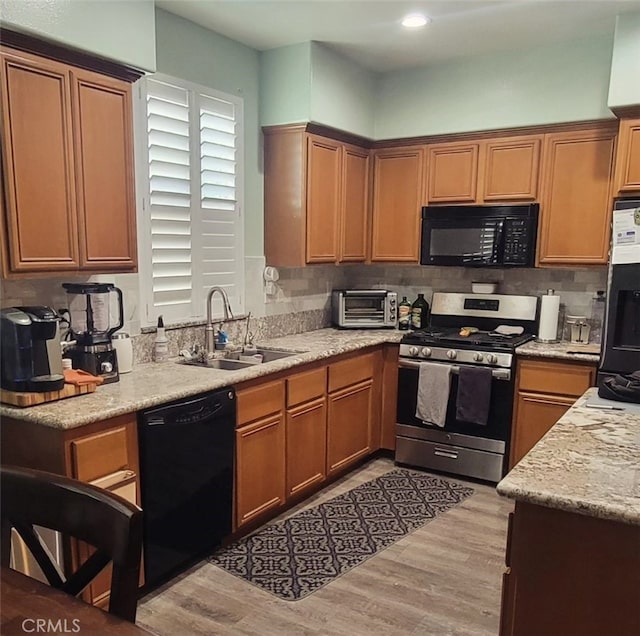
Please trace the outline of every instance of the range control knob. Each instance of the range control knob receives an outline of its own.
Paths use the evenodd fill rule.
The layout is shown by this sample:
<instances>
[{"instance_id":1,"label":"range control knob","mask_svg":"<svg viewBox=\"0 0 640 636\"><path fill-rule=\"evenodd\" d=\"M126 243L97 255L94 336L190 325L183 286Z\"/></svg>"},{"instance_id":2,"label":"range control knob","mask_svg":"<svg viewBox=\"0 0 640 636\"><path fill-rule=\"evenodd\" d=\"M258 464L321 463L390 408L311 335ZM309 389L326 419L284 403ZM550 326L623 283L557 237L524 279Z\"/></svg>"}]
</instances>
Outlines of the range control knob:
<instances>
[{"instance_id":1,"label":"range control knob","mask_svg":"<svg viewBox=\"0 0 640 636\"><path fill-rule=\"evenodd\" d=\"M111 373L113 370L113 365L112 363L108 361L103 361L100 366L101 370L101 373Z\"/></svg>"},{"instance_id":2,"label":"range control knob","mask_svg":"<svg viewBox=\"0 0 640 636\"><path fill-rule=\"evenodd\" d=\"M447 358L451 359L452 360L456 358L457 356L457 352L454 350L448 350L446 353Z\"/></svg>"},{"instance_id":3,"label":"range control knob","mask_svg":"<svg viewBox=\"0 0 640 636\"><path fill-rule=\"evenodd\" d=\"M483 360L483 355L480 353L477 352L473 354L473 360L477 362L479 362Z\"/></svg>"},{"instance_id":4,"label":"range control knob","mask_svg":"<svg viewBox=\"0 0 640 636\"><path fill-rule=\"evenodd\" d=\"M487 357L487 361L491 364L495 364L497 361L498 360L496 355L492 354L488 354Z\"/></svg>"},{"instance_id":5,"label":"range control knob","mask_svg":"<svg viewBox=\"0 0 640 636\"><path fill-rule=\"evenodd\" d=\"M432 350L431 349L427 347L424 347L421 349L421 353L422 357L429 358L431 355L432 354Z\"/></svg>"},{"instance_id":6,"label":"range control knob","mask_svg":"<svg viewBox=\"0 0 640 636\"><path fill-rule=\"evenodd\" d=\"M409 349L409 355L414 356L418 356L419 352L418 348L414 346L411 346Z\"/></svg>"}]
</instances>

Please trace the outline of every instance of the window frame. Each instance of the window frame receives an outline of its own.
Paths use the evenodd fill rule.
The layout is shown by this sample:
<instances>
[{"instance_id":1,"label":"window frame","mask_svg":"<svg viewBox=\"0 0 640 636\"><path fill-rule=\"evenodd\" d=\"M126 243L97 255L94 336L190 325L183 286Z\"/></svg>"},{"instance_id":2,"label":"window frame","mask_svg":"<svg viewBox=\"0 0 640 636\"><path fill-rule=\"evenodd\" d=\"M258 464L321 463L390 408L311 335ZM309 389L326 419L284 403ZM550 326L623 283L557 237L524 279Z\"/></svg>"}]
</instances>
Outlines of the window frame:
<instances>
[{"instance_id":1,"label":"window frame","mask_svg":"<svg viewBox=\"0 0 640 636\"><path fill-rule=\"evenodd\" d=\"M139 79L134 86L134 135L138 257L138 275L140 304L138 313L141 329L156 326L158 315L163 315L165 325L176 325L201 324L205 322L207 289L193 283L202 280L203 268L193 267L198 257L198 250L203 250L199 235L191 234L191 251L192 259L190 315L176 316L160 307L154 306L149 165L147 97L147 83L150 78L189 91L189 132L191 160L198 158L198 173L200 173L200 112L192 102L193 93L233 103L236 115L234 121L236 127L235 162L236 217L235 230L236 244L235 259L236 295L228 295L234 315L245 314L245 233L244 222L245 180L244 159L245 143L244 98L196 83L161 73L155 73ZM197 183L191 182L191 212L200 208L202 182L198 179ZM213 301L212 315L216 317L224 315L221 299L217 296ZM197 199L194 205L194 195Z\"/></svg>"}]
</instances>

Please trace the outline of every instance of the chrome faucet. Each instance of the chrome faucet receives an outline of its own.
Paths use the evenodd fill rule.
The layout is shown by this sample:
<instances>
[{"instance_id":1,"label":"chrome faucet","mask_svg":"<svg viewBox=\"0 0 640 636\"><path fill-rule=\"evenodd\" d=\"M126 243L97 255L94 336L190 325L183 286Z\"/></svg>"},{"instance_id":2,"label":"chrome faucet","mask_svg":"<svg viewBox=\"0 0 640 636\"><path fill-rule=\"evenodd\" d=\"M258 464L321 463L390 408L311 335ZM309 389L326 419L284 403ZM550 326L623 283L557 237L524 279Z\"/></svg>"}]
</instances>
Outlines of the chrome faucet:
<instances>
[{"instance_id":1,"label":"chrome faucet","mask_svg":"<svg viewBox=\"0 0 640 636\"><path fill-rule=\"evenodd\" d=\"M221 295L223 303L223 322L233 317L233 315L228 297L226 291L222 288L218 286L214 286L209 291L207 297L206 306L207 314L205 330L205 346L207 353L213 353L215 348L215 336L213 322L211 305L213 296L217 291Z\"/></svg>"}]
</instances>

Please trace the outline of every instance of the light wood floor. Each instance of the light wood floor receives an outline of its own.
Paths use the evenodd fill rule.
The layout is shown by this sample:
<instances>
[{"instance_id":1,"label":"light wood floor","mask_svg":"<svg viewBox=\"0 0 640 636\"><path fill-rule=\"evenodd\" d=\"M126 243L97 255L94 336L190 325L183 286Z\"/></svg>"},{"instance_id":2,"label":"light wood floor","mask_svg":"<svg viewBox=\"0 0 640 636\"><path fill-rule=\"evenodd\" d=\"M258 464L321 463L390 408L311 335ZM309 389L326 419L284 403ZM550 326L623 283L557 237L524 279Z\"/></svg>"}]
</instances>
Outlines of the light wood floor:
<instances>
[{"instance_id":1,"label":"light wood floor","mask_svg":"<svg viewBox=\"0 0 640 636\"><path fill-rule=\"evenodd\" d=\"M439 636L496 635L498 631L502 574L504 567L507 518L513 507L510 501L499 498L493 487L452 478L472 486L476 492L460 504L304 599L297 601L284 601L208 563L201 563L140 601L137 623L160 636L188 635L297 636ZM393 460L378 457L287 513L284 517L337 495L394 468Z\"/></svg>"}]
</instances>

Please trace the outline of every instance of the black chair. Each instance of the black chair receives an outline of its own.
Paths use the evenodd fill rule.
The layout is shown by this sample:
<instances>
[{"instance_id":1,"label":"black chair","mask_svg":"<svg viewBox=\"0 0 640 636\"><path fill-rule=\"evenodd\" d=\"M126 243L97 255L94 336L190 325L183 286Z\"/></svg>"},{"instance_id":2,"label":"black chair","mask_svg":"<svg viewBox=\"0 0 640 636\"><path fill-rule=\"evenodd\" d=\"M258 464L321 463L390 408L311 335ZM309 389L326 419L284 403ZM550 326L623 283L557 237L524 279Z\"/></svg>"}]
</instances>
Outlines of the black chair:
<instances>
[{"instance_id":1,"label":"black chair","mask_svg":"<svg viewBox=\"0 0 640 636\"><path fill-rule=\"evenodd\" d=\"M15 528L33 555L51 586L75 596L79 595L109 562L113 561L113 571L111 583L109 612L131 622L135 622L138 595L139 575L142 544L142 509L121 497L95 486L65 477L37 470L2 465L0 469L1 565L8 568L11 549L11 529ZM65 578L35 530L33 525L49 528L88 543L97 550L70 576Z\"/></svg>"}]
</instances>

